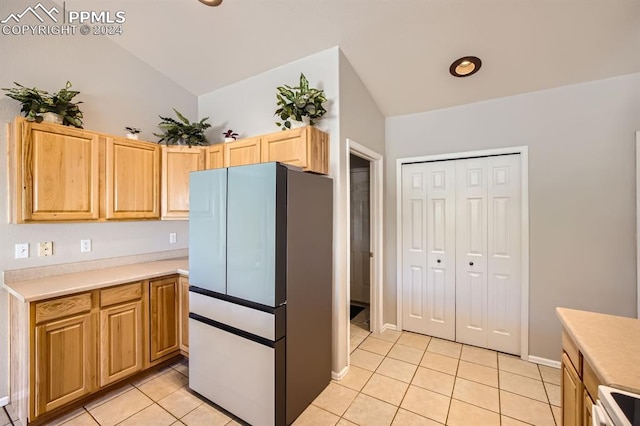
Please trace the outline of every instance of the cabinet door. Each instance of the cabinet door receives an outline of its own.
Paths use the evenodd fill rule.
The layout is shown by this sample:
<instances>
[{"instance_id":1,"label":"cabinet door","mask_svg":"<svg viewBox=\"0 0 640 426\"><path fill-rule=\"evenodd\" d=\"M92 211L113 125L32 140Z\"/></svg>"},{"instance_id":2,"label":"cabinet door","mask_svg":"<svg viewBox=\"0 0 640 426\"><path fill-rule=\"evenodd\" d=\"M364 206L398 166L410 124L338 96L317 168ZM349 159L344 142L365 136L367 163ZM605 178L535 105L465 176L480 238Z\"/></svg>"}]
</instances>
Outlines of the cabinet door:
<instances>
[{"instance_id":1,"label":"cabinet door","mask_svg":"<svg viewBox=\"0 0 640 426\"><path fill-rule=\"evenodd\" d=\"M225 167L224 160L224 144L216 144L205 148L205 168L208 169L220 168Z\"/></svg>"},{"instance_id":2,"label":"cabinet door","mask_svg":"<svg viewBox=\"0 0 640 426\"><path fill-rule=\"evenodd\" d=\"M162 218L167 219L180 218L187 219L189 214L189 176L190 172L204 169L205 152L201 148L175 147L169 147L163 146L162 151Z\"/></svg>"},{"instance_id":3,"label":"cabinet door","mask_svg":"<svg viewBox=\"0 0 640 426\"><path fill-rule=\"evenodd\" d=\"M592 407L594 402L589 395L586 389L584 389L583 394L583 415L582 420L583 418L582 425L585 426L592 426Z\"/></svg>"},{"instance_id":4,"label":"cabinet door","mask_svg":"<svg viewBox=\"0 0 640 426\"><path fill-rule=\"evenodd\" d=\"M262 162L278 161L300 167L304 170L324 174L328 174L329 168L329 135L314 127L308 126L307 127L289 130L270 134L262 137Z\"/></svg>"},{"instance_id":5,"label":"cabinet door","mask_svg":"<svg viewBox=\"0 0 640 426\"><path fill-rule=\"evenodd\" d=\"M189 351L189 283L188 279L184 277L180 277L179 281L180 283L180 304L179 302L180 310L180 349L187 354Z\"/></svg>"},{"instance_id":6,"label":"cabinet door","mask_svg":"<svg viewBox=\"0 0 640 426\"><path fill-rule=\"evenodd\" d=\"M99 362L100 370L100 387L105 386L141 370L142 366L142 301L137 301L100 310L100 358Z\"/></svg>"},{"instance_id":7,"label":"cabinet door","mask_svg":"<svg viewBox=\"0 0 640 426\"><path fill-rule=\"evenodd\" d=\"M160 187L159 183L160 171L160 146L144 142L107 138L106 147L106 171L105 175L106 203L106 219L157 219L160 215Z\"/></svg>"},{"instance_id":8,"label":"cabinet door","mask_svg":"<svg viewBox=\"0 0 640 426\"><path fill-rule=\"evenodd\" d=\"M261 162L261 138L249 138L234 142L224 143L224 167L228 167L259 163Z\"/></svg>"},{"instance_id":9,"label":"cabinet door","mask_svg":"<svg viewBox=\"0 0 640 426\"><path fill-rule=\"evenodd\" d=\"M150 281L150 341L151 345L150 350L150 359L152 362L179 350L178 307L179 295L178 280L177 276L163 279Z\"/></svg>"},{"instance_id":10,"label":"cabinet door","mask_svg":"<svg viewBox=\"0 0 640 426\"><path fill-rule=\"evenodd\" d=\"M16 195L19 199L16 214L17 222L35 221L94 220L99 217L99 140L96 134L59 125L30 123L18 118L15 125L16 133L16 153L19 163L16 168L18 187Z\"/></svg>"},{"instance_id":11,"label":"cabinet door","mask_svg":"<svg viewBox=\"0 0 640 426\"><path fill-rule=\"evenodd\" d=\"M34 392L36 417L73 401L92 392L94 388L93 380L95 368L95 341L92 315L88 313L61 320L52 321L35 327L35 383Z\"/></svg>"},{"instance_id":12,"label":"cabinet door","mask_svg":"<svg viewBox=\"0 0 640 426\"><path fill-rule=\"evenodd\" d=\"M289 164L303 168L307 167L307 149L305 128L298 128L267 135L263 137L262 146L262 161L265 162L277 161Z\"/></svg>"},{"instance_id":13,"label":"cabinet door","mask_svg":"<svg viewBox=\"0 0 640 426\"><path fill-rule=\"evenodd\" d=\"M562 410L562 424L565 426L582 426L582 420L583 385L576 371L566 353L562 353L562 360L561 394L562 398L561 404Z\"/></svg>"}]
</instances>

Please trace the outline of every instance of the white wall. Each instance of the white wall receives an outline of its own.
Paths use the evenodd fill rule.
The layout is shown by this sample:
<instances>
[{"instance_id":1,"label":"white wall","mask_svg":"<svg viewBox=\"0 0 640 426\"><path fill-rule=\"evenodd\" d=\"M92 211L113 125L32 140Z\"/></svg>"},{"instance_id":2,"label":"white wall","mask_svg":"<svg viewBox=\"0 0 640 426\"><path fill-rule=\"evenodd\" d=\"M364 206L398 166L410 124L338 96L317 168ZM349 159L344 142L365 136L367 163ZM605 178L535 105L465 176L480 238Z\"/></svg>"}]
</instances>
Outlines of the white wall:
<instances>
[{"instance_id":1,"label":"white wall","mask_svg":"<svg viewBox=\"0 0 640 426\"><path fill-rule=\"evenodd\" d=\"M388 118L386 124L387 187L386 253L387 257L385 321L396 322L396 158L525 145L529 147L530 264L530 355L556 360L560 359L561 327L554 310L556 305L632 317L636 317L635 178L634 134L640 127L640 73L626 76L564 87L425 113Z\"/></svg>"},{"instance_id":2,"label":"white wall","mask_svg":"<svg viewBox=\"0 0 640 426\"><path fill-rule=\"evenodd\" d=\"M324 90L329 101L326 107L327 113L315 126L331 134L334 143L334 136L338 130L338 47L315 54L200 96L198 100L198 113L200 118L209 116L211 122L217 125L211 132L211 142L219 142L223 140L222 132L230 128L237 132L241 138L276 132L281 129L273 123L280 120L273 115L276 109L276 87L282 85L297 86L301 72L305 74L311 86Z\"/></svg>"},{"instance_id":3,"label":"white wall","mask_svg":"<svg viewBox=\"0 0 640 426\"><path fill-rule=\"evenodd\" d=\"M352 140L382 155L385 151L385 118L376 103L342 51L340 51L340 131L343 138Z\"/></svg>"},{"instance_id":4,"label":"white wall","mask_svg":"<svg viewBox=\"0 0 640 426\"><path fill-rule=\"evenodd\" d=\"M348 185L349 163L349 156L347 146L347 139L354 141L384 156L385 118L357 74L342 52L340 52L339 60L340 138L337 154L332 146L332 156L339 156L339 169L336 181L337 195L338 199L334 208L335 216L338 220L339 232L334 243L339 253L335 259L340 279L340 285L336 286L335 295L337 312L333 313L338 322L338 326L334 331L334 337L337 341L338 357L334 362L335 372L345 372L344 368L348 365L349 343L349 299L347 290L350 284L350 266L347 261L348 245L350 237L350 231L347 227L347 220L349 216L349 197L350 189Z\"/></svg>"},{"instance_id":5,"label":"white wall","mask_svg":"<svg viewBox=\"0 0 640 426\"><path fill-rule=\"evenodd\" d=\"M0 87L12 87L14 82L51 91L58 91L69 79L81 94L76 98L85 102L81 105L86 129L124 135L124 126L142 127L142 138L153 141L158 139L151 134L157 132L158 114L173 114L171 107L175 107L194 120L197 115L197 101L196 97L106 38L98 36L78 36L0 36L0 51L2 55L2 69L0 73ZM22 225L8 224L8 192L5 124L19 114L20 104L12 99L0 95L0 122L2 126L0 133L0 270L9 270L187 248L188 241L188 221L159 222L161 221L81 224L44 224ZM0 398L7 393L7 322L6 294L0 289ZM54 256L37 258L36 242L49 240L54 241ZM29 243L31 258L14 260L14 247L15 243ZM24 7L22 2L0 2L0 17ZM92 238L92 253L80 253L80 239ZM170 245L168 235L171 231L178 233L178 243ZM47 7L53 3L42 1Z\"/></svg>"}]
</instances>

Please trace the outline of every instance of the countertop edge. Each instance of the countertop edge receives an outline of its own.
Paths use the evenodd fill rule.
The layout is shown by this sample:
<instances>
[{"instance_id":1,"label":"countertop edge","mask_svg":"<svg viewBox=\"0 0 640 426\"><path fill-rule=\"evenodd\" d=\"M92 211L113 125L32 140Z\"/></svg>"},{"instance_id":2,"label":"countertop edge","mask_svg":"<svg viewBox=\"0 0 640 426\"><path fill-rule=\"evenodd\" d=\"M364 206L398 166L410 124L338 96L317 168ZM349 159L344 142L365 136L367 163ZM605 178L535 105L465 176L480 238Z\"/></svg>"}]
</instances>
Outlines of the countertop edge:
<instances>
[{"instance_id":1,"label":"countertop edge","mask_svg":"<svg viewBox=\"0 0 640 426\"><path fill-rule=\"evenodd\" d=\"M606 375L603 371L603 368L589 355L585 349L584 344L579 337L576 336L571 325L567 321L562 312L569 308L556 307L556 313L563 327L563 330L567 332L573 341L575 342L583 356L593 368L594 372L602 384L608 386L613 386L611 378Z\"/></svg>"},{"instance_id":2,"label":"countertop edge","mask_svg":"<svg viewBox=\"0 0 640 426\"><path fill-rule=\"evenodd\" d=\"M145 280L170 275L177 275L188 276L188 259L169 259L94 270L55 276L11 283L3 283L3 288L20 301L28 303L79 293L141 280ZM58 282L62 280L80 281L85 280L87 284L70 286L58 285L48 285L53 288L38 291L33 288L46 283ZM109 278L109 274L114 275Z\"/></svg>"},{"instance_id":3,"label":"countertop edge","mask_svg":"<svg viewBox=\"0 0 640 426\"><path fill-rule=\"evenodd\" d=\"M573 324L570 324L569 320L566 316L569 310L588 314L601 315L609 317L616 317L612 315L582 311L574 309L561 307L556 307L556 313L563 327L563 329L573 340L583 356L592 368L597 377L603 385L620 389L633 393L640 393L640 387L633 387L620 380L620 374L614 377L607 373L607 370L598 359L594 357L580 337L576 335ZM629 320L634 320L634 318L622 317L617 317L624 321Z\"/></svg>"}]
</instances>

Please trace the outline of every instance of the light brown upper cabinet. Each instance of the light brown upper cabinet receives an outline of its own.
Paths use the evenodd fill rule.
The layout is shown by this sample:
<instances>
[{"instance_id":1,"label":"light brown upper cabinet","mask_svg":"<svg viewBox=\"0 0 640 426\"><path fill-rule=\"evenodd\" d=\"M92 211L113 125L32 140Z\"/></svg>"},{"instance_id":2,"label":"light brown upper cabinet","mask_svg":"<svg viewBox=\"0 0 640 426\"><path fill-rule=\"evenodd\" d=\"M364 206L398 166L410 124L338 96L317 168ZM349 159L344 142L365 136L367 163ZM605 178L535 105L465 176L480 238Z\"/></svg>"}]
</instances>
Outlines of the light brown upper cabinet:
<instances>
[{"instance_id":1,"label":"light brown upper cabinet","mask_svg":"<svg viewBox=\"0 0 640 426\"><path fill-rule=\"evenodd\" d=\"M203 170L205 166L205 156L209 155L207 151L197 147L172 147L162 146L162 193L161 202L163 219L187 219L189 215L189 173L193 171Z\"/></svg>"},{"instance_id":2,"label":"light brown upper cabinet","mask_svg":"<svg viewBox=\"0 0 640 426\"><path fill-rule=\"evenodd\" d=\"M105 214L107 219L158 219L160 215L160 176L161 150L158 144L107 137L105 151L106 162L105 179L105 202L106 210Z\"/></svg>"},{"instance_id":3,"label":"light brown upper cabinet","mask_svg":"<svg viewBox=\"0 0 640 426\"><path fill-rule=\"evenodd\" d=\"M253 138L248 138L224 144L224 167L229 167L236 166L259 163L261 162L261 137L255 137Z\"/></svg>"},{"instance_id":4,"label":"light brown upper cabinet","mask_svg":"<svg viewBox=\"0 0 640 426\"><path fill-rule=\"evenodd\" d=\"M261 146L261 162L267 162L276 161L300 167L304 170L324 174L328 174L329 168L329 138L327 134L311 126L284 131L263 136Z\"/></svg>"},{"instance_id":5,"label":"light brown upper cabinet","mask_svg":"<svg viewBox=\"0 0 640 426\"><path fill-rule=\"evenodd\" d=\"M18 117L14 124L14 158L11 166L15 169L16 180L13 184L14 210L15 222L20 223L36 221L94 220L99 218L99 140L97 135L75 128L44 123L27 122L24 118Z\"/></svg>"},{"instance_id":6,"label":"light brown upper cabinet","mask_svg":"<svg viewBox=\"0 0 640 426\"><path fill-rule=\"evenodd\" d=\"M193 171L276 161L299 167L306 171L324 174L329 173L329 135L311 126L202 147L168 147L148 142L125 139L106 134L54 124L28 122L22 117L17 117L12 128L13 147L9 152L11 169L10 192L12 223L41 222L170 219L187 219L189 211L189 173Z\"/></svg>"},{"instance_id":7,"label":"light brown upper cabinet","mask_svg":"<svg viewBox=\"0 0 640 426\"><path fill-rule=\"evenodd\" d=\"M211 169L220 168L224 167L224 145L220 143L212 145L204 149L206 157L205 166L206 169Z\"/></svg>"}]
</instances>

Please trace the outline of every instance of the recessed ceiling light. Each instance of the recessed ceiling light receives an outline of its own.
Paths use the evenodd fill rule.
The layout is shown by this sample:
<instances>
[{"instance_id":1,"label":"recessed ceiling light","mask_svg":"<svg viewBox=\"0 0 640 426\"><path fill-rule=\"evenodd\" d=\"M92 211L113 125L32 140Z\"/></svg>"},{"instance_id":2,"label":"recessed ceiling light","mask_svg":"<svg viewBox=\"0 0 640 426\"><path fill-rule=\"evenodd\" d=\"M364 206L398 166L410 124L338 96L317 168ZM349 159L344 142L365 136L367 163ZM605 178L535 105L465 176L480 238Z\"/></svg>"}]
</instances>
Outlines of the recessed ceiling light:
<instances>
[{"instance_id":1,"label":"recessed ceiling light","mask_svg":"<svg viewBox=\"0 0 640 426\"><path fill-rule=\"evenodd\" d=\"M458 77L466 77L471 75L477 72L481 68L482 62L478 57L472 56L467 56L458 59L452 63L449 70L451 75Z\"/></svg>"},{"instance_id":2,"label":"recessed ceiling light","mask_svg":"<svg viewBox=\"0 0 640 426\"><path fill-rule=\"evenodd\" d=\"M198 0L202 3L208 6L219 6L222 2L222 0Z\"/></svg>"}]
</instances>

